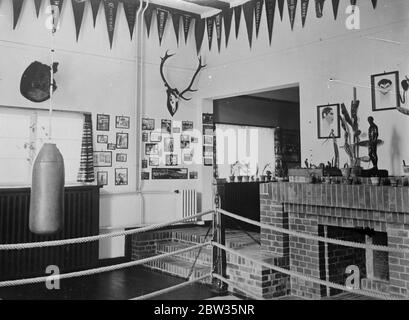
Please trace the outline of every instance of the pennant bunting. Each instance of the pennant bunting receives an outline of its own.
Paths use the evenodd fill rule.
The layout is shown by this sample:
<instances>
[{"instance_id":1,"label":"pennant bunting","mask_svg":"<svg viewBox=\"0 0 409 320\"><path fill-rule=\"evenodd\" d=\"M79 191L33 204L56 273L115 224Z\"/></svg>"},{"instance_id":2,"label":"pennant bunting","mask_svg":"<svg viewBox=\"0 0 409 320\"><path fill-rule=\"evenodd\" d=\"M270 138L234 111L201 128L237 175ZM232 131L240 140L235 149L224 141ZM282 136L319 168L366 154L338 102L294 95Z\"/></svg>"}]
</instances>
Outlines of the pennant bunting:
<instances>
[{"instance_id":1,"label":"pennant bunting","mask_svg":"<svg viewBox=\"0 0 409 320\"><path fill-rule=\"evenodd\" d=\"M254 10L255 15L256 33L256 37L258 37L259 30L260 26L261 18L263 7L264 0L256 0Z\"/></svg>"},{"instance_id":2,"label":"pennant bunting","mask_svg":"<svg viewBox=\"0 0 409 320\"><path fill-rule=\"evenodd\" d=\"M181 15L178 13L173 13L172 16L172 22L174 29L175 35L176 37L177 45L179 45L179 39L180 23L180 19Z\"/></svg>"},{"instance_id":3,"label":"pennant bunting","mask_svg":"<svg viewBox=\"0 0 409 320\"><path fill-rule=\"evenodd\" d=\"M232 19L233 13L233 9L225 9L227 10L223 10L222 14L223 14L224 27L225 33L226 47L227 47L231 29Z\"/></svg>"},{"instance_id":4,"label":"pennant bunting","mask_svg":"<svg viewBox=\"0 0 409 320\"><path fill-rule=\"evenodd\" d=\"M207 31L208 37L209 47L209 51L211 51L212 42L213 34L214 21L214 17L208 17L210 18L206 18Z\"/></svg>"},{"instance_id":5,"label":"pennant bunting","mask_svg":"<svg viewBox=\"0 0 409 320\"><path fill-rule=\"evenodd\" d=\"M283 20L284 6L284 1L286 0L278 0L278 4L280 16L281 20Z\"/></svg>"},{"instance_id":6,"label":"pennant bunting","mask_svg":"<svg viewBox=\"0 0 409 320\"><path fill-rule=\"evenodd\" d=\"M168 11L163 10L158 8L157 11L157 23L159 42L161 46L161 44L168 16Z\"/></svg>"},{"instance_id":7,"label":"pennant bunting","mask_svg":"<svg viewBox=\"0 0 409 320\"><path fill-rule=\"evenodd\" d=\"M274 22L275 12L276 4L276 0L265 0L266 10L267 24L269 36L269 42L271 46L272 34Z\"/></svg>"},{"instance_id":8,"label":"pennant bunting","mask_svg":"<svg viewBox=\"0 0 409 320\"><path fill-rule=\"evenodd\" d=\"M377 0L371 0L372 4L374 9L376 9L377 5Z\"/></svg>"},{"instance_id":9,"label":"pennant bunting","mask_svg":"<svg viewBox=\"0 0 409 320\"><path fill-rule=\"evenodd\" d=\"M112 50L113 38L115 27L116 17L118 5L118 1L116 0L104 0L104 4L106 20L108 35L109 37L110 47Z\"/></svg>"},{"instance_id":10,"label":"pennant bunting","mask_svg":"<svg viewBox=\"0 0 409 320\"><path fill-rule=\"evenodd\" d=\"M309 1L310 0L301 0L301 13L302 23L302 27L306 26L305 25L306 20L308 11Z\"/></svg>"},{"instance_id":11,"label":"pennant bunting","mask_svg":"<svg viewBox=\"0 0 409 320\"><path fill-rule=\"evenodd\" d=\"M220 54L221 45L222 27L222 14L220 13L217 15L216 15L214 19L215 23L216 33L218 47L218 51Z\"/></svg>"},{"instance_id":12,"label":"pennant bunting","mask_svg":"<svg viewBox=\"0 0 409 320\"><path fill-rule=\"evenodd\" d=\"M296 10L297 4L297 0L287 0L288 9L289 13L291 28L291 30L293 30L295 19Z\"/></svg>"},{"instance_id":13,"label":"pennant bunting","mask_svg":"<svg viewBox=\"0 0 409 320\"><path fill-rule=\"evenodd\" d=\"M234 7L235 21L235 29L236 39L238 38L240 23L242 10L242 6L236 6L238 7Z\"/></svg>"},{"instance_id":14,"label":"pennant bunting","mask_svg":"<svg viewBox=\"0 0 409 320\"><path fill-rule=\"evenodd\" d=\"M72 0L72 5L74 17L75 26L76 30L76 40L78 43L78 39L80 31L80 30L82 23L85 5L85 2L79 2L76 0Z\"/></svg>"},{"instance_id":15,"label":"pennant bunting","mask_svg":"<svg viewBox=\"0 0 409 320\"><path fill-rule=\"evenodd\" d=\"M192 17L188 15L183 15L183 25L184 35L185 43L187 43L187 40L190 28Z\"/></svg>"},{"instance_id":16,"label":"pennant bunting","mask_svg":"<svg viewBox=\"0 0 409 320\"><path fill-rule=\"evenodd\" d=\"M315 0L316 17L318 18L322 18L323 14L323 9L325 0Z\"/></svg>"},{"instance_id":17,"label":"pennant bunting","mask_svg":"<svg viewBox=\"0 0 409 320\"><path fill-rule=\"evenodd\" d=\"M332 0L332 3L333 9L334 18L336 21L338 13L339 5L340 0Z\"/></svg>"},{"instance_id":18,"label":"pennant bunting","mask_svg":"<svg viewBox=\"0 0 409 320\"><path fill-rule=\"evenodd\" d=\"M36 0L34 1L35 5L36 15L38 19L40 11L41 8L42 0Z\"/></svg>"},{"instance_id":19,"label":"pennant bunting","mask_svg":"<svg viewBox=\"0 0 409 320\"><path fill-rule=\"evenodd\" d=\"M124 10L129 30L131 39L132 40L135 27L136 20L136 16L139 5L139 0L138 2L131 0L122 0Z\"/></svg>"},{"instance_id":20,"label":"pennant bunting","mask_svg":"<svg viewBox=\"0 0 409 320\"><path fill-rule=\"evenodd\" d=\"M248 38L250 47L250 49L252 45L253 27L253 23L254 17L253 13L254 9L254 3L251 1L244 4L243 7L244 16L247 28Z\"/></svg>"},{"instance_id":21,"label":"pennant bunting","mask_svg":"<svg viewBox=\"0 0 409 320\"><path fill-rule=\"evenodd\" d=\"M148 7L145 12L144 14L144 18L146 25L148 38L149 38L150 32L151 23L152 19L153 11L154 10L151 5L150 7L148 4Z\"/></svg>"},{"instance_id":22,"label":"pennant bunting","mask_svg":"<svg viewBox=\"0 0 409 320\"><path fill-rule=\"evenodd\" d=\"M357 4L357 0L350 0L351 5L354 6Z\"/></svg>"},{"instance_id":23,"label":"pennant bunting","mask_svg":"<svg viewBox=\"0 0 409 320\"><path fill-rule=\"evenodd\" d=\"M206 21L203 19L196 18L195 21L195 37L197 53L199 54L202 45L204 34Z\"/></svg>"},{"instance_id":24,"label":"pennant bunting","mask_svg":"<svg viewBox=\"0 0 409 320\"><path fill-rule=\"evenodd\" d=\"M64 0L50 0L50 4L53 6L57 6L59 10L59 15L60 17L62 13L62 9Z\"/></svg>"},{"instance_id":25,"label":"pennant bunting","mask_svg":"<svg viewBox=\"0 0 409 320\"><path fill-rule=\"evenodd\" d=\"M93 19L93 25L95 29L96 21L100 5L100 0L90 0L91 7L92 11Z\"/></svg>"},{"instance_id":26,"label":"pennant bunting","mask_svg":"<svg viewBox=\"0 0 409 320\"><path fill-rule=\"evenodd\" d=\"M14 30L16 26L19 18L24 0L14 0L12 1L13 7L13 28Z\"/></svg>"}]
</instances>

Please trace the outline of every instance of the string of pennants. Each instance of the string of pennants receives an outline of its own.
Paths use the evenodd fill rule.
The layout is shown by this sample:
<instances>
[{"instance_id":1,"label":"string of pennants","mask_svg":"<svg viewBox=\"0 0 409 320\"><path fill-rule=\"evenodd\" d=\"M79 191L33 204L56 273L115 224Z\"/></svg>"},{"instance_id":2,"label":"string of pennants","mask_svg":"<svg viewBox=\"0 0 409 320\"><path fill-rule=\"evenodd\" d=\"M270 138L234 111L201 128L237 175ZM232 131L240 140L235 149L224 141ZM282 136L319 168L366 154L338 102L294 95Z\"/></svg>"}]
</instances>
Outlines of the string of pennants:
<instances>
[{"instance_id":1,"label":"string of pennants","mask_svg":"<svg viewBox=\"0 0 409 320\"><path fill-rule=\"evenodd\" d=\"M253 25L255 19L256 33L256 38L259 33L263 8L265 8L270 45L271 44L275 12L277 6L281 21L283 20L285 1L287 4L291 28L293 30L298 1L300 1L302 26L306 23L309 0L251 0L236 7L223 10L217 15L202 19L197 15L182 12L178 10L153 4L149 5L144 14L148 38L150 33L152 17L156 9L159 43L161 44L167 22L171 16L177 42L179 44L179 35L180 19L182 18L184 37L186 44L192 21L195 20L195 32L196 49L199 54L203 41L205 28L207 28L209 51L211 47L215 28L219 53L221 47L222 29L224 25L226 48L230 37L233 12L235 21L235 34L238 38L241 17L243 12L246 25L249 43L251 48L253 37ZM135 27L137 11L140 5L141 0L71 0L73 10L77 42L79 36L84 14L85 2L89 1L91 6L94 29L101 4L104 8L110 47L112 47L118 7L120 2L122 3L129 29L131 40L132 40ZM25 0L11 0L13 4L13 29L15 29ZM317 19L322 17L325 0L310 0L315 1L315 10ZM333 8L334 19L337 19L340 0L331 0ZM58 7L61 15L64 0L49 0L50 5ZM38 19L43 0L34 0L36 14ZM374 10L377 5L377 0L371 0ZM357 5L357 0L350 0L351 5Z\"/></svg>"}]
</instances>

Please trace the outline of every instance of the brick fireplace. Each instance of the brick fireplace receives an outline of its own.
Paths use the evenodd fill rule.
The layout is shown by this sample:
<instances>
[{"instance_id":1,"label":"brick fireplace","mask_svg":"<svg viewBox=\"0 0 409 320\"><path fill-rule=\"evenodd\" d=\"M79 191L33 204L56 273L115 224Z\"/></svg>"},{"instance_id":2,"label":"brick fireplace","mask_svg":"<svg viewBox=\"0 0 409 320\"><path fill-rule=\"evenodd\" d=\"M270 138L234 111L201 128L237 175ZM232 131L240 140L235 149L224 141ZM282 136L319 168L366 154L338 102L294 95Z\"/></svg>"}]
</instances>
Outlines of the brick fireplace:
<instances>
[{"instance_id":1,"label":"brick fireplace","mask_svg":"<svg viewBox=\"0 0 409 320\"><path fill-rule=\"evenodd\" d=\"M390 246L391 247L409 249L409 187L403 186L396 187L386 186L326 184L274 183L260 185L260 194L261 222L275 226L313 235L325 236L336 239ZM344 285L347 276L345 272L348 265L355 265L360 269L360 289L370 290L407 298L409 297L409 253L389 253L327 244L313 240L285 235L261 228L261 238L262 250L280 257L288 257L290 270ZM291 295L315 299L339 293L339 291L296 278L290 278Z\"/></svg>"}]
</instances>

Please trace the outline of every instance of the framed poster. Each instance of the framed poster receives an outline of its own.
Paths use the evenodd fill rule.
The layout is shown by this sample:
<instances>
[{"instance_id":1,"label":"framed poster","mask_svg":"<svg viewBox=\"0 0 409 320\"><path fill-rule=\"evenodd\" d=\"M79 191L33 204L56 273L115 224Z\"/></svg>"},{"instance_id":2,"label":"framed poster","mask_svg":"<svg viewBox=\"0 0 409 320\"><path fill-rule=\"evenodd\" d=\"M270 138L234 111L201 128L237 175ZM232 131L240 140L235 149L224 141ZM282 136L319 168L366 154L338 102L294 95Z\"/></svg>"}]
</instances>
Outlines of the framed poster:
<instances>
[{"instance_id":1,"label":"framed poster","mask_svg":"<svg viewBox=\"0 0 409 320\"><path fill-rule=\"evenodd\" d=\"M388 110L395 109L400 106L399 76L399 71L394 71L394 72L372 75L371 78L372 107L372 110L375 111Z\"/></svg>"},{"instance_id":2,"label":"framed poster","mask_svg":"<svg viewBox=\"0 0 409 320\"><path fill-rule=\"evenodd\" d=\"M203 144L206 145L211 145L212 147L213 143L213 136L203 136L204 141Z\"/></svg>"},{"instance_id":3,"label":"framed poster","mask_svg":"<svg viewBox=\"0 0 409 320\"><path fill-rule=\"evenodd\" d=\"M202 116L202 123L205 124L213 125L213 114L209 113L203 113Z\"/></svg>"},{"instance_id":4,"label":"framed poster","mask_svg":"<svg viewBox=\"0 0 409 320\"><path fill-rule=\"evenodd\" d=\"M153 142L160 142L162 139L162 137L161 133L157 132L151 132L150 137L150 141Z\"/></svg>"},{"instance_id":5,"label":"framed poster","mask_svg":"<svg viewBox=\"0 0 409 320\"><path fill-rule=\"evenodd\" d=\"M145 154L148 155L158 155L159 153L159 149L158 144L154 143L146 143L145 146Z\"/></svg>"},{"instance_id":6,"label":"framed poster","mask_svg":"<svg viewBox=\"0 0 409 320\"><path fill-rule=\"evenodd\" d=\"M166 155L166 166L177 166L178 164L178 156L174 154L169 154L171 155Z\"/></svg>"},{"instance_id":7,"label":"framed poster","mask_svg":"<svg viewBox=\"0 0 409 320\"><path fill-rule=\"evenodd\" d=\"M108 185L108 172L106 171L98 171L97 174L97 184L103 186Z\"/></svg>"},{"instance_id":8,"label":"framed poster","mask_svg":"<svg viewBox=\"0 0 409 320\"><path fill-rule=\"evenodd\" d=\"M116 148L119 149L128 149L128 137L129 137L128 133L117 133L116 136Z\"/></svg>"},{"instance_id":9,"label":"framed poster","mask_svg":"<svg viewBox=\"0 0 409 320\"><path fill-rule=\"evenodd\" d=\"M149 133L147 132L142 132L142 142L148 142L149 140Z\"/></svg>"},{"instance_id":10,"label":"framed poster","mask_svg":"<svg viewBox=\"0 0 409 320\"><path fill-rule=\"evenodd\" d=\"M171 137L165 137L164 140L164 152L173 152L174 150L174 139Z\"/></svg>"},{"instance_id":11,"label":"framed poster","mask_svg":"<svg viewBox=\"0 0 409 320\"><path fill-rule=\"evenodd\" d=\"M167 134L171 134L172 132L172 124L171 120L162 119L161 122L161 132Z\"/></svg>"},{"instance_id":12,"label":"framed poster","mask_svg":"<svg viewBox=\"0 0 409 320\"><path fill-rule=\"evenodd\" d=\"M94 167L111 167L112 165L112 152L110 151L95 151L93 155L94 157Z\"/></svg>"},{"instance_id":13,"label":"framed poster","mask_svg":"<svg viewBox=\"0 0 409 320\"><path fill-rule=\"evenodd\" d=\"M141 179L144 180L149 180L150 176L149 172L141 172Z\"/></svg>"},{"instance_id":14,"label":"framed poster","mask_svg":"<svg viewBox=\"0 0 409 320\"><path fill-rule=\"evenodd\" d=\"M159 157L149 157L149 166L159 166Z\"/></svg>"},{"instance_id":15,"label":"framed poster","mask_svg":"<svg viewBox=\"0 0 409 320\"><path fill-rule=\"evenodd\" d=\"M182 134L180 137L180 145L181 149L189 148L190 146L190 137L191 136L187 135Z\"/></svg>"},{"instance_id":16,"label":"framed poster","mask_svg":"<svg viewBox=\"0 0 409 320\"><path fill-rule=\"evenodd\" d=\"M182 121L182 131L192 131L193 129L193 122L191 121Z\"/></svg>"},{"instance_id":17,"label":"framed poster","mask_svg":"<svg viewBox=\"0 0 409 320\"><path fill-rule=\"evenodd\" d=\"M193 171L189 172L189 179L198 179L198 172L196 171Z\"/></svg>"},{"instance_id":18,"label":"framed poster","mask_svg":"<svg viewBox=\"0 0 409 320\"><path fill-rule=\"evenodd\" d=\"M327 139L331 137L332 131L336 139L340 137L340 104L329 104L327 105L317 106L317 121L318 139Z\"/></svg>"},{"instance_id":19,"label":"framed poster","mask_svg":"<svg viewBox=\"0 0 409 320\"><path fill-rule=\"evenodd\" d=\"M213 164L213 159L211 158L204 158L204 165L207 166L212 166Z\"/></svg>"},{"instance_id":20,"label":"framed poster","mask_svg":"<svg viewBox=\"0 0 409 320\"><path fill-rule=\"evenodd\" d=\"M152 180L160 180L179 179L188 179L188 169L186 168L152 168Z\"/></svg>"},{"instance_id":21,"label":"framed poster","mask_svg":"<svg viewBox=\"0 0 409 320\"><path fill-rule=\"evenodd\" d=\"M116 168L115 171L115 185L119 186L120 185L128 185L128 169L126 168Z\"/></svg>"},{"instance_id":22,"label":"framed poster","mask_svg":"<svg viewBox=\"0 0 409 320\"><path fill-rule=\"evenodd\" d=\"M155 128L155 120L153 119L147 118L143 118L142 121L142 130L154 130Z\"/></svg>"},{"instance_id":23,"label":"framed poster","mask_svg":"<svg viewBox=\"0 0 409 320\"><path fill-rule=\"evenodd\" d=\"M106 144L108 143L108 135L97 135L97 143Z\"/></svg>"},{"instance_id":24,"label":"framed poster","mask_svg":"<svg viewBox=\"0 0 409 320\"><path fill-rule=\"evenodd\" d=\"M146 169L148 166L148 160L144 159L142 161L142 169Z\"/></svg>"},{"instance_id":25,"label":"framed poster","mask_svg":"<svg viewBox=\"0 0 409 320\"><path fill-rule=\"evenodd\" d=\"M108 143L107 145L107 149L110 150L116 150L116 144L112 143Z\"/></svg>"},{"instance_id":26,"label":"framed poster","mask_svg":"<svg viewBox=\"0 0 409 320\"><path fill-rule=\"evenodd\" d=\"M109 131L110 129L110 117L109 115L101 114L97 114L97 131Z\"/></svg>"},{"instance_id":27,"label":"framed poster","mask_svg":"<svg viewBox=\"0 0 409 320\"><path fill-rule=\"evenodd\" d=\"M131 128L130 127L130 117L124 116L116 116L116 128L127 129Z\"/></svg>"},{"instance_id":28,"label":"framed poster","mask_svg":"<svg viewBox=\"0 0 409 320\"><path fill-rule=\"evenodd\" d=\"M116 161L119 162L127 162L127 154L121 153L117 153L116 156Z\"/></svg>"}]
</instances>

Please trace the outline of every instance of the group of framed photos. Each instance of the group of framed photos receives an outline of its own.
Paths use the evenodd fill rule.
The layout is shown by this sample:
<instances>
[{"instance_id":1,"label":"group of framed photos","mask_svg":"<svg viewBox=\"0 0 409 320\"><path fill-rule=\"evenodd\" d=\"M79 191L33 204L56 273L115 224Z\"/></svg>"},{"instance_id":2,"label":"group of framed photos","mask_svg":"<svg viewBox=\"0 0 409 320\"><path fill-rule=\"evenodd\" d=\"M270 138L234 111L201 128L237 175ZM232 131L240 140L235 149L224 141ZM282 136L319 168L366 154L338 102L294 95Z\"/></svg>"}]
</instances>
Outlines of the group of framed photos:
<instances>
[{"instance_id":1,"label":"group of framed photos","mask_svg":"<svg viewBox=\"0 0 409 320\"><path fill-rule=\"evenodd\" d=\"M400 106L399 71L394 71L392 72L387 72L371 75L371 87L372 109L373 112L395 109ZM327 139L332 137L332 132L335 138L340 138L341 134L340 125L340 104L329 104L317 106L317 123L318 139Z\"/></svg>"},{"instance_id":2,"label":"group of framed photos","mask_svg":"<svg viewBox=\"0 0 409 320\"><path fill-rule=\"evenodd\" d=\"M97 134L97 143L106 145L107 150L101 151L94 151L94 167L99 168L103 168L112 167L113 163L113 152L118 150L119 152L115 153L115 159L117 163L127 163L128 159L128 155L121 150L129 150L129 133L120 131L122 132L116 132L115 139L115 143L110 143L109 141L108 134ZM115 173L114 180L116 186L128 185L128 168L115 168ZM110 115L102 114L97 114L97 122L96 129L97 131L108 132L110 131ZM130 129L130 117L126 116L115 116L115 129ZM109 184L108 171L101 171L97 171L97 181L99 185L105 186Z\"/></svg>"},{"instance_id":3,"label":"group of framed photos","mask_svg":"<svg viewBox=\"0 0 409 320\"><path fill-rule=\"evenodd\" d=\"M203 133L203 157L204 165L207 166L212 166L213 164L214 148L214 129L213 114L209 113L203 113L202 115Z\"/></svg>"}]
</instances>

